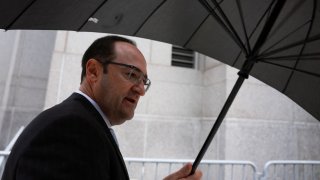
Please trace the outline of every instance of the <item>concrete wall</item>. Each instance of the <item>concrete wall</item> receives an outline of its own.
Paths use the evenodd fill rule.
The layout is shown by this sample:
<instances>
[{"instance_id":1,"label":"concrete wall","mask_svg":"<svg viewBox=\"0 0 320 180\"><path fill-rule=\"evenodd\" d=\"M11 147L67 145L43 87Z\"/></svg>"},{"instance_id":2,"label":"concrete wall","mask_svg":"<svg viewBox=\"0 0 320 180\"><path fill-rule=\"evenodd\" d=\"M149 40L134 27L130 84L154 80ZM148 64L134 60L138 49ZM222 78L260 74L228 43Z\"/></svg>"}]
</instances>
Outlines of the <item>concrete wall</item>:
<instances>
[{"instance_id":1,"label":"concrete wall","mask_svg":"<svg viewBox=\"0 0 320 180\"><path fill-rule=\"evenodd\" d=\"M20 127L29 123L37 114L43 110L45 99L48 76L55 36L56 32L44 31L9 31L0 33L0 52L0 98L1 102L0 106L0 149L4 149L13 136Z\"/></svg>"}]
</instances>

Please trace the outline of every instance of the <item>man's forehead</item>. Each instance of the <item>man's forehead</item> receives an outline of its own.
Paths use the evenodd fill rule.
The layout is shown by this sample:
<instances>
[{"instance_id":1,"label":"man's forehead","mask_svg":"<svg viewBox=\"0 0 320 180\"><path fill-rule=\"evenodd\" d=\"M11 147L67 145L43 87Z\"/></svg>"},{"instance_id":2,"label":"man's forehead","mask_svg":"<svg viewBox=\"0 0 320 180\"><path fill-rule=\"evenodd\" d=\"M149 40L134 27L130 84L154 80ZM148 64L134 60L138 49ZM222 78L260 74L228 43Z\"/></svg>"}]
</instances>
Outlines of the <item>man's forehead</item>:
<instances>
[{"instance_id":1,"label":"man's forehead","mask_svg":"<svg viewBox=\"0 0 320 180\"><path fill-rule=\"evenodd\" d=\"M113 44L115 44L115 46L122 47L130 46L134 47L138 47L134 44L132 44L128 42L122 41L117 41Z\"/></svg>"},{"instance_id":2,"label":"man's forehead","mask_svg":"<svg viewBox=\"0 0 320 180\"><path fill-rule=\"evenodd\" d=\"M127 42L126 42L119 41L115 42L114 46L114 50L116 54L121 54L122 52L125 56L126 55L130 53L141 53L138 48L134 45Z\"/></svg>"},{"instance_id":3,"label":"man's forehead","mask_svg":"<svg viewBox=\"0 0 320 180\"><path fill-rule=\"evenodd\" d=\"M143 55L139 49L134 45L127 42L123 42L121 41L115 43L115 52L116 58L119 62L128 64L133 65L139 68L144 73L146 73L146 65L147 67L146 61Z\"/></svg>"}]
</instances>

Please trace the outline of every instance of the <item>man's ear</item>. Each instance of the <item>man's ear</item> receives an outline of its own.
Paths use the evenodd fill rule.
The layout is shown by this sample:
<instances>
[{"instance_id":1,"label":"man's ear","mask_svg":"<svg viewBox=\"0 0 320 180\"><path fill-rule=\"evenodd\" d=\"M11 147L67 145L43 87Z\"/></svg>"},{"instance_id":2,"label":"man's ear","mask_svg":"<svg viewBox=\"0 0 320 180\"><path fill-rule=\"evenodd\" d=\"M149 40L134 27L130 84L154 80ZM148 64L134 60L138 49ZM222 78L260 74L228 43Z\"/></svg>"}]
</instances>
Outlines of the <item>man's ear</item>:
<instances>
[{"instance_id":1,"label":"man's ear","mask_svg":"<svg viewBox=\"0 0 320 180\"><path fill-rule=\"evenodd\" d=\"M101 72L102 74L102 68L100 64L97 60L93 59L89 59L86 64L86 78L89 82L93 83L91 82L95 82L97 81L100 74Z\"/></svg>"}]
</instances>

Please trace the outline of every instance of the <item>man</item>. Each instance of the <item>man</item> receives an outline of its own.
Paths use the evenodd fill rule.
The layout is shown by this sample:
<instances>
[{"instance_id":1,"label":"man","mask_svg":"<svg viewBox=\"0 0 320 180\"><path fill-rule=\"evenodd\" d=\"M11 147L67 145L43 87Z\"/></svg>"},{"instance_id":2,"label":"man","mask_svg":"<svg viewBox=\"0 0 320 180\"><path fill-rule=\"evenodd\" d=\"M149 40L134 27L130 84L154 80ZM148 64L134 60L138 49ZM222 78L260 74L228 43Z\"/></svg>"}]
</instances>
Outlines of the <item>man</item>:
<instances>
[{"instance_id":1,"label":"man","mask_svg":"<svg viewBox=\"0 0 320 180\"><path fill-rule=\"evenodd\" d=\"M7 161L2 180L71 180L75 179L80 180L128 180L129 176L112 129L112 125L119 125L132 118L140 96L143 96L148 89L151 83L147 76L146 62L142 54L131 40L116 36L108 36L96 40L87 50L84 55L82 61L82 69L80 89L63 102L43 112L38 116L28 125L15 144ZM191 170L191 164L187 164L178 171L166 177L165 180L182 179L201 179L201 172L197 170L194 175L188 176Z\"/></svg>"}]
</instances>

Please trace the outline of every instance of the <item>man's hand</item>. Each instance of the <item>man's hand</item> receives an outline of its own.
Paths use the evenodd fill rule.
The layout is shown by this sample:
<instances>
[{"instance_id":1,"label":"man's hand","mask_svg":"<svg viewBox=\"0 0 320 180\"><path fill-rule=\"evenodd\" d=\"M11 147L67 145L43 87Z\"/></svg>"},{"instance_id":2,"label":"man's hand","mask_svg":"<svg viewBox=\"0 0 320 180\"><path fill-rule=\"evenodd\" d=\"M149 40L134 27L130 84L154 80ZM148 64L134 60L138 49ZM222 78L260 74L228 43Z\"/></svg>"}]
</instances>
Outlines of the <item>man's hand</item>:
<instances>
[{"instance_id":1,"label":"man's hand","mask_svg":"<svg viewBox=\"0 0 320 180\"><path fill-rule=\"evenodd\" d=\"M190 176L188 176L191 172L192 168L192 164L190 163L188 163L181 168L181 169L176 172L172 174L163 179L166 180L200 180L202 176L202 172L200 170L196 170L194 174Z\"/></svg>"}]
</instances>

